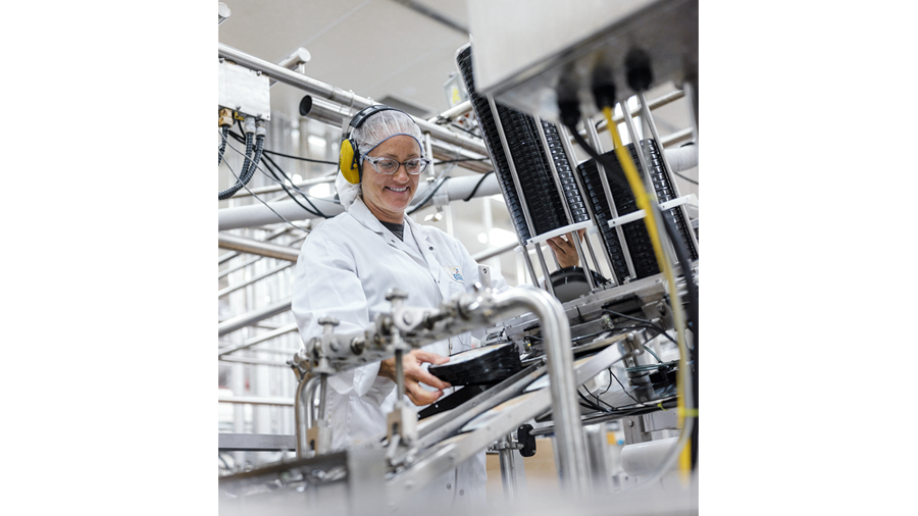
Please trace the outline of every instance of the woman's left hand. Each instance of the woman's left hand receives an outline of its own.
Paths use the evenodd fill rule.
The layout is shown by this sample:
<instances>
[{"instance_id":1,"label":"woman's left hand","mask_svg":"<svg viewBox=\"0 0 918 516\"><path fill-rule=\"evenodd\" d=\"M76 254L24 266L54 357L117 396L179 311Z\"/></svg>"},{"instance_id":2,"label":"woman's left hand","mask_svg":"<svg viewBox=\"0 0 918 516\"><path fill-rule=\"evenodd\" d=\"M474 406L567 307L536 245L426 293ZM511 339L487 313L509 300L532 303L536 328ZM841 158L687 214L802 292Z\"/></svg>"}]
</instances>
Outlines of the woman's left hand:
<instances>
[{"instance_id":1,"label":"woman's left hand","mask_svg":"<svg viewBox=\"0 0 918 516\"><path fill-rule=\"evenodd\" d=\"M579 264L579 257L576 250L571 233L552 238L547 240L548 246L552 249L561 268L576 266ZM582 239L585 229L581 229L577 231L578 239Z\"/></svg>"}]
</instances>

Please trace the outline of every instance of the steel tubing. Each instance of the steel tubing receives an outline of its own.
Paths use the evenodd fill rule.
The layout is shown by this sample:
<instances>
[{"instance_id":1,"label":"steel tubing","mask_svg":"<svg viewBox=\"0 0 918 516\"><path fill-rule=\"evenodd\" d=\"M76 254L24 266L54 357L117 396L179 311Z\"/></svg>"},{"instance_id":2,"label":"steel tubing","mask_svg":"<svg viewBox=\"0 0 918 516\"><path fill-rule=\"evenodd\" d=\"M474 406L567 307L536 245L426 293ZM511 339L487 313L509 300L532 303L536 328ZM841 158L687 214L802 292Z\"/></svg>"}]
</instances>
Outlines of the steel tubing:
<instances>
[{"instance_id":1,"label":"steel tubing","mask_svg":"<svg viewBox=\"0 0 918 516\"><path fill-rule=\"evenodd\" d=\"M469 99L460 103L446 111L436 116L429 118L428 121L432 123L443 120L452 120L452 119L470 112L473 108Z\"/></svg>"},{"instance_id":2,"label":"steel tubing","mask_svg":"<svg viewBox=\"0 0 918 516\"><path fill-rule=\"evenodd\" d=\"M654 109L668 104L684 97L684 92L680 90L676 90L650 101L648 105L649 109ZM595 127L598 133L609 129L604 117ZM613 122L620 123L624 121L624 114L623 114L613 116ZM636 108L629 111L633 116L639 114L640 108ZM582 133L585 137L585 133Z\"/></svg>"},{"instance_id":3,"label":"steel tubing","mask_svg":"<svg viewBox=\"0 0 918 516\"><path fill-rule=\"evenodd\" d=\"M249 206L220 209L218 217L218 227L220 231L284 222L276 214L261 204L254 204ZM451 178L442 186L440 191L445 189L450 201L463 200L471 194L478 182L483 181L473 197L484 197L501 193L497 179L493 174L482 180L481 175ZM279 214L291 221L318 217L306 212L292 200L270 203L271 207ZM329 200L313 199L313 203L317 205L324 213L330 217L343 212L341 205ZM419 200L425 198L430 186L423 183L414 197Z\"/></svg>"},{"instance_id":4,"label":"steel tubing","mask_svg":"<svg viewBox=\"0 0 918 516\"><path fill-rule=\"evenodd\" d=\"M249 196L282 191L284 187L276 184L274 185L256 188L252 188L250 193L247 191L241 191L234 195L233 198L240 198ZM307 187L323 183L333 183L336 179L336 175L309 179L298 182L292 185L298 188ZM286 187L291 188L291 185L287 184Z\"/></svg>"},{"instance_id":5,"label":"steel tubing","mask_svg":"<svg viewBox=\"0 0 918 516\"><path fill-rule=\"evenodd\" d=\"M588 492L590 480L583 429L581 423L576 384L574 374L570 329L564 309L558 300L543 291L517 288L495 296L495 304L499 307L520 306L530 310L541 322L541 332L546 353L552 403L552 416L555 424L559 476L563 486L577 496L585 496Z\"/></svg>"},{"instance_id":6,"label":"steel tubing","mask_svg":"<svg viewBox=\"0 0 918 516\"><path fill-rule=\"evenodd\" d=\"M307 429L311 427L313 423L311 402L314 398L315 390L319 384L319 378L307 372L301 379L298 385L294 401L297 456L298 460L306 457L305 453L308 448L307 437Z\"/></svg>"},{"instance_id":7,"label":"steel tubing","mask_svg":"<svg viewBox=\"0 0 918 516\"><path fill-rule=\"evenodd\" d=\"M260 405L287 406L294 406L294 400L288 398L274 397L234 396L232 397L220 397L217 402L224 403L247 404Z\"/></svg>"},{"instance_id":8,"label":"steel tubing","mask_svg":"<svg viewBox=\"0 0 918 516\"><path fill-rule=\"evenodd\" d=\"M359 96L353 93L317 80L275 64L247 54L224 44L218 44L218 50L219 56L251 69L257 70L280 82L296 87L350 109L362 109L376 103L371 99ZM487 154L483 142L470 137L458 134L419 117L412 117L422 130L443 141L482 154Z\"/></svg>"},{"instance_id":9,"label":"steel tubing","mask_svg":"<svg viewBox=\"0 0 918 516\"><path fill-rule=\"evenodd\" d=\"M233 285L219 291L218 294L218 298L239 290L247 286L262 280L286 269L293 265L293 263L286 263L255 276L246 281Z\"/></svg>"},{"instance_id":10,"label":"steel tubing","mask_svg":"<svg viewBox=\"0 0 918 516\"><path fill-rule=\"evenodd\" d=\"M299 254L297 249L268 243L261 241L222 233L218 235L218 245L220 248L233 250L287 261L296 262Z\"/></svg>"},{"instance_id":11,"label":"steel tubing","mask_svg":"<svg viewBox=\"0 0 918 516\"><path fill-rule=\"evenodd\" d=\"M218 335L222 336L265 319L269 318L290 309L291 305L291 298L260 309L254 310L219 323L218 328Z\"/></svg>"},{"instance_id":12,"label":"steel tubing","mask_svg":"<svg viewBox=\"0 0 918 516\"><path fill-rule=\"evenodd\" d=\"M238 345L233 345L227 346L218 350L218 357L222 357L231 353L241 350L246 349L258 344L286 334L298 330L296 323L292 323L251 338Z\"/></svg>"},{"instance_id":13,"label":"steel tubing","mask_svg":"<svg viewBox=\"0 0 918 516\"><path fill-rule=\"evenodd\" d=\"M512 250L518 246L517 241L503 246L487 249L471 256L471 258L477 262L479 262L499 255Z\"/></svg>"}]
</instances>

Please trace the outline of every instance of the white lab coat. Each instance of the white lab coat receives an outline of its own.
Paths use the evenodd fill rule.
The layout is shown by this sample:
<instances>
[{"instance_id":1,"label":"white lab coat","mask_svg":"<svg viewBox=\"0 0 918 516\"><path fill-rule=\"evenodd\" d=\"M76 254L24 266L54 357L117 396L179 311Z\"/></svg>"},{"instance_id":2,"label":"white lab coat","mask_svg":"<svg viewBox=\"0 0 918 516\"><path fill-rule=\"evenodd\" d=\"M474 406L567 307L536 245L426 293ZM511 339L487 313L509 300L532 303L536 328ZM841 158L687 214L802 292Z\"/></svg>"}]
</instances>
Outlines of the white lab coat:
<instances>
[{"instance_id":1,"label":"white lab coat","mask_svg":"<svg viewBox=\"0 0 918 516\"><path fill-rule=\"evenodd\" d=\"M394 286L408 293L406 305L433 307L467 289L478 280L477 264L459 241L435 228L422 226L405 217L404 243L376 219L361 199L357 198L347 211L323 223L305 240L297 263L292 306L303 342L323 332L316 320L328 315L341 321L336 331L344 332L364 328L378 313L390 311L391 305L384 297ZM391 380L377 376L380 367L378 362L329 377L326 410L333 433L333 448L337 450L378 437L385 431L386 414L392 409L396 396L396 386ZM485 501L485 461L482 453L431 484L418 498L437 504L448 503L467 504ZM445 356L472 349L471 335L466 334L429 345L423 349ZM492 286L498 290L507 289L507 283L498 273L492 276Z\"/></svg>"}]
</instances>

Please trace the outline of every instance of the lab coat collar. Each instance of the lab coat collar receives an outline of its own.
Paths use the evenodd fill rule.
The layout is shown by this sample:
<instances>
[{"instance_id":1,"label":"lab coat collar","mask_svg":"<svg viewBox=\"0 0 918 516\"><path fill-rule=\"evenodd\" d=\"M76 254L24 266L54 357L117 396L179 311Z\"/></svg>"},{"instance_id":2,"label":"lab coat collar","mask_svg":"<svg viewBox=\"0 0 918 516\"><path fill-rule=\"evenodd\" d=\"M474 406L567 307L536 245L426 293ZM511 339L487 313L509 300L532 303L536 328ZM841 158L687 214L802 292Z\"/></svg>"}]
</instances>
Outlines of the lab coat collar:
<instances>
[{"instance_id":1,"label":"lab coat collar","mask_svg":"<svg viewBox=\"0 0 918 516\"><path fill-rule=\"evenodd\" d=\"M390 245L404 251L414 258L423 262L427 261L428 254L427 252L430 245L428 233L424 227L416 223L406 214L404 218L404 223L410 227L410 231L413 235L421 249L422 255L418 255L417 251L413 245L409 245L402 241L396 238L389 241ZM389 232L369 209L365 204L361 197L357 197L347 213L351 215L359 222L371 230L384 237L389 233ZM404 236L408 237L407 232Z\"/></svg>"}]
</instances>

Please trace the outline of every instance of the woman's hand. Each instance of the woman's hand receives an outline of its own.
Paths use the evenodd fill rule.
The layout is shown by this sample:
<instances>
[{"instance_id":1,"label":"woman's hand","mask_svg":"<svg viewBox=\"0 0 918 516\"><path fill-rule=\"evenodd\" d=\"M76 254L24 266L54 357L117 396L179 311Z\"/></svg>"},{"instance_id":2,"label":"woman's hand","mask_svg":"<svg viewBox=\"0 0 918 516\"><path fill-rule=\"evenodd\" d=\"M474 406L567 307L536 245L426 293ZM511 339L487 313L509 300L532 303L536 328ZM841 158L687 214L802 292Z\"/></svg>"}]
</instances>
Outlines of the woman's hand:
<instances>
[{"instance_id":1,"label":"woman's hand","mask_svg":"<svg viewBox=\"0 0 918 516\"><path fill-rule=\"evenodd\" d=\"M447 358L431 352L417 349L403 355L402 361L405 380L405 391L412 403L418 406L430 404L442 396L442 390L452 385L437 378L421 367L422 363L431 363L437 365L449 362ZM396 372L395 357L382 361L378 375L396 382ZM420 382L440 390L436 391L428 391L419 385Z\"/></svg>"},{"instance_id":2,"label":"woman's hand","mask_svg":"<svg viewBox=\"0 0 918 516\"><path fill-rule=\"evenodd\" d=\"M579 257L576 251L571 232L571 234L558 236L547 240L548 245L552 249L561 268L576 266L579 264ZM578 239L582 239L585 229L581 229L577 231L578 235Z\"/></svg>"}]
</instances>

